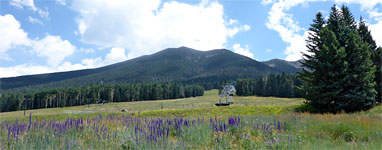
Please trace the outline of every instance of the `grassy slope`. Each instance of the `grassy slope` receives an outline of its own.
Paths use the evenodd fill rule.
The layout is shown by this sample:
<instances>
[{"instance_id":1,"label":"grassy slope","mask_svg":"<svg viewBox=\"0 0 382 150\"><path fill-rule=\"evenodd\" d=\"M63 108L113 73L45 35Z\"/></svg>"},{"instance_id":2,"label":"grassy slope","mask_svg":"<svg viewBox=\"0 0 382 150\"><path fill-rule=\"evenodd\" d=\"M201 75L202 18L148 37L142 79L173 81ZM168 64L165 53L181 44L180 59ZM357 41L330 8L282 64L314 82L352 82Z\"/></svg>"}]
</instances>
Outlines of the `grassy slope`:
<instances>
[{"instance_id":1,"label":"grassy slope","mask_svg":"<svg viewBox=\"0 0 382 150\"><path fill-rule=\"evenodd\" d=\"M123 108L129 112L137 114L137 112L141 112L141 115L148 116L198 116L243 115L256 115L260 114L269 115L287 111L287 108L294 107L304 102L303 99L278 98L272 97L265 97L247 96L249 97L234 96L234 104L230 107L219 107L213 106L219 98L217 90L209 90L211 91L206 91L204 96L198 97L179 99L172 100L150 101L128 102L101 104L93 104L88 107L87 105L81 106L58 108L39 109L26 111L27 117L30 112L35 116L46 118L47 117L60 117L64 119L68 117L83 116L110 113L120 113ZM4 120L19 118L19 119L24 116L24 111L16 111L14 112L10 112L0 113L0 119Z\"/></svg>"}]
</instances>

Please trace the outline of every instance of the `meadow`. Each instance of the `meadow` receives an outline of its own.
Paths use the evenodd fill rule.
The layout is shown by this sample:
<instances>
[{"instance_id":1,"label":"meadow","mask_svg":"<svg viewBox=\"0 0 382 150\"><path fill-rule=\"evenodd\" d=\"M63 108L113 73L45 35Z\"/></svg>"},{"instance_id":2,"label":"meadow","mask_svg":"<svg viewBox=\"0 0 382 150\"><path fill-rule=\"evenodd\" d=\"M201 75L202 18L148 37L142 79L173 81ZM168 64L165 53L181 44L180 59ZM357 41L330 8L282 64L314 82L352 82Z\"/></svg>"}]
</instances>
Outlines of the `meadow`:
<instances>
[{"instance_id":1,"label":"meadow","mask_svg":"<svg viewBox=\"0 0 382 150\"><path fill-rule=\"evenodd\" d=\"M304 99L294 99L250 96L246 97L234 97L234 105L227 107L216 107L212 105L218 100L217 90L206 91L204 96L184 99L118 103L100 104L96 105L32 110L27 110L25 118L23 111L0 113L0 149L382 149L382 107L378 106L369 111L350 114L312 114L294 111L303 103ZM122 108L128 112L121 112Z\"/></svg>"}]
</instances>

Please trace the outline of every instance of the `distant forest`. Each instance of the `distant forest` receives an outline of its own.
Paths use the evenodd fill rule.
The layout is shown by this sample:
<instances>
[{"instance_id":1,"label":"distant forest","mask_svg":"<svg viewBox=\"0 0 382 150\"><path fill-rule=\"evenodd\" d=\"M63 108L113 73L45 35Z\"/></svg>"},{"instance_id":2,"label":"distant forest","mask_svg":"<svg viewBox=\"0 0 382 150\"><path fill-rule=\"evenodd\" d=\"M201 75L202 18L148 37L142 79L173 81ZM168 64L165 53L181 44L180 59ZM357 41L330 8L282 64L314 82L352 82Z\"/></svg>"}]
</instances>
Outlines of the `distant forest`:
<instances>
[{"instance_id":1,"label":"distant forest","mask_svg":"<svg viewBox=\"0 0 382 150\"><path fill-rule=\"evenodd\" d=\"M196 85L168 84L155 84L126 84L104 85L96 85L84 87L78 87L44 90L35 92L12 94L7 94L0 96L0 112L4 112L28 109L52 108L59 107L77 106L82 105L99 103L103 101L110 102L124 102L137 101L150 100L171 99L201 96L204 94L204 87Z\"/></svg>"},{"instance_id":2,"label":"distant forest","mask_svg":"<svg viewBox=\"0 0 382 150\"><path fill-rule=\"evenodd\" d=\"M261 77L254 79L238 79L236 82L236 94L240 96L249 96L253 95L260 96L264 96L285 97L301 97L297 89L298 86L301 86L301 82L297 77L296 75L291 75L283 73L281 74L271 74L266 77Z\"/></svg>"}]
</instances>

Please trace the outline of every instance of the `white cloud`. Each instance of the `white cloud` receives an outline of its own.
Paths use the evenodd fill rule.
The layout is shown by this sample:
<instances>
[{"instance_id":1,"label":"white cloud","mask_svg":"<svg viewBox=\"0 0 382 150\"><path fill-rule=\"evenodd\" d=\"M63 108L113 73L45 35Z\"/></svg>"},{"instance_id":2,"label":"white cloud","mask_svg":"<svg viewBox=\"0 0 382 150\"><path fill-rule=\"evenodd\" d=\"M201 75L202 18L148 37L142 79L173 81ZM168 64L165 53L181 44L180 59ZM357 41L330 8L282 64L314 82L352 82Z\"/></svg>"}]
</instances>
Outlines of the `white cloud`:
<instances>
[{"instance_id":1,"label":"white cloud","mask_svg":"<svg viewBox=\"0 0 382 150\"><path fill-rule=\"evenodd\" d=\"M125 53L125 49L123 48L111 48L109 53L106 55L104 59L103 59L100 57L95 58L91 58L83 59L81 63L88 67L91 68L99 67L116 63L124 61L128 59L128 58Z\"/></svg>"},{"instance_id":2,"label":"white cloud","mask_svg":"<svg viewBox=\"0 0 382 150\"><path fill-rule=\"evenodd\" d=\"M28 7L34 11L38 10L37 9L34 4L34 0L11 0L9 3L9 5L14 6L14 7L22 9L22 8L27 7Z\"/></svg>"},{"instance_id":3,"label":"white cloud","mask_svg":"<svg viewBox=\"0 0 382 150\"><path fill-rule=\"evenodd\" d=\"M65 7L66 3L67 5L66 0L56 0L56 4L57 3L61 5L64 5Z\"/></svg>"},{"instance_id":4,"label":"white cloud","mask_svg":"<svg viewBox=\"0 0 382 150\"><path fill-rule=\"evenodd\" d=\"M63 61L65 57L69 56L74 53L75 48L70 42L66 40L62 40L60 36L45 35L47 36L41 40L37 39L34 40L27 37L29 35L20 28L20 23L11 15L8 14L4 16L0 16L0 36L0 52L0 60L12 60L7 53L10 49L20 46L26 47L31 49L33 53L38 56L43 57L47 59L48 65L53 66L57 66Z\"/></svg>"},{"instance_id":5,"label":"white cloud","mask_svg":"<svg viewBox=\"0 0 382 150\"><path fill-rule=\"evenodd\" d=\"M7 77L13 77L23 75L27 75L47 73L78 70L84 69L100 67L127 60L127 56L125 54L125 49L121 48L111 48L109 53L108 53L103 60L102 57L90 58L86 58L81 61L81 63L73 64L68 61L49 62L52 64L57 64L55 65L43 65L23 64L15 66L7 67L0 67L0 78ZM71 47L64 41L60 41L59 37L52 36L48 36L39 42L46 43L55 43L66 48ZM47 51L40 56L48 57L48 62L55 59L64 60L58 56L54 55L54 56L49 54L54 53L62 53L55 51ZM42 50L48 50L49 47L54 48L49 44L43 44L46 49ZM48 42L53 41L55 42Z\"/></svg>"},{"instance_id":6,"label":"white cloud","mask_svg":"<svg viewBox=\"0 0 382 150\"><path fill-rule=\"evenodd\" d=\"M277 0L262 0L261 4L262 3L264 5L272 3L273 3Z\"/></svg>"},{"instance_id":7,"label":"white cloud","mask_svg":"<svg viewBox=\"0 0 382 150\"><path fill-rule=\"evenodd\" d=\"M378 4L382 4L382 0L333 0L337 3L352 3L359 4L361 5L361 9L363 10L367 10L372 9Z\"/></svg>"},{"instance_id":8,"label":"white cloud","mask_svg":"<svg viewBox=\"0 0 382 150\"><path fill-rule=\"evenodd\" d=\"M36 23L42 25L43 25L43 22L40 20L36 18L34 18L30 16L28 17L28 21L29 21L34 24Z\"/></svg>"},{"instance_id":9,"label":"white cloud","mask_svg":"<svg viewBox=\"0 0 382 150\"><path fill-rule=\"evenodd\" d=\"M88 66L85 64L73 64L67 61L66 61L59 65L60 66L52 67L43 65L25 64L21 64L16 66L6 67L0 67L0 78L7 77L12 77L24 75L29 75L46 73L59 72L77 70L89 68L95 68L92 66Z\"/></svg>"},{"instance_id":10,"label":"white cloud","mask_svg":"<svg viewBox=\"0 0 382 150\"><path fill-rule=\"evenodd\" d=\"M49 66L57 66L63 61L65 57L72 55L75 50L75 48L70 42L66 40L62 40L60 36L57 36L47 35L44 39L40 40L34 41L33 46L33 52L37 54L37 56L44 57L47 59L47 62Z\"/></svg>"},{"instance_id":11,"label":"white cloud","mask_svg":"<svg viewBox=\"0 0 382 150\"><path fill-rule=\"evenodd\" d=\"M37 11L40 16L41 17L47 19L49 19L49 14L48 10L44 10L38 9L38 11Z\"/></svg>"},{"instance_id":12,"label":"white cloud","mask_svg":"<svg viewBox=\"0 0 382 150\"><path fill-rule=\"evenodd\" d=\"M0 73L1 71L0 78L5 77L11 77L23 75L37 74L41 73L45 73L52 72L52 71L50 68L42 66L39 66L27 64L23 64L19 65L10 67L0 67Z\"/></svg>"},{"instance_id":13,"label":"white cloud","mask_svg":"<svg viewBox=\"0 0 382 150\"><path fill-rule=\"evenodd\" d=\"M39 65L28 63L7 67L0 66L0 77L10 77L15 76L35 74L57 72L99 67L122 61L127 60L124 48L111 48L109 53L103 58L99 57L92 59L91 58L83 59L79 64L73 64L65 60L66 57L70 56L77 51L88 53L94 52L94 49L88 48L82 48L78 50L68 40L64 40L59 36L55 36L47 34L43 39L32 39L28 38L28 34L20 28L20 23L10 14L3 16L0 15L0 37L0 60L11 60L7 54L8 51L20 46L25 47L25 49L30 49L30 54L34 54L39 57L45 58L47 63L46 65Z\"/></svg>"},{"instance_id":14,"label":"white cloud","mask_svg":"<svg viewBox=\"0 0 382 150\"><path fill-rule=\"evenodd\" d=\"M70 62L66 61L61 64L61 65L54 69L52 67L52 72L65 71L70 71L84 69L91 68L93 67L82 64L73 64Z\"/></svg>"},{"instance_id":15,"label":"white cloud","mask_svg":"<svg viewBox=\"0 0 382 150\"><path fill-rule=\"evenodd\" d=\"M377 45L382 47L382 33L381 35L382 31L382 19L376 24L369 25L369 28L371 32L373 38L376 42Z\"/></svg>"},{"instance_id":16,"label":"white cloud","mask_svg":"<svg viewBox=\"0 0 382 150\"><path fill-rule=\"evenodd\" d=\"M370 18L374 18L375 22L376 21L382 20L382 11L380 9L374 8L376 9L371 9L367 11L369 15Z\"/></svg>"},{"instance_id":17,"label":"white cloud","mask_svg":"<svg viewBox=\"0 0 382 150\"><path fill-rule=\"evenodd\" d=\"M76 20L78 25L78 32L81 36L83 42L109 48L114 47L120 47L128 50L128 58L133 58L141 55L148 54L170 47L176 47L185 46L201 50L207 50L219 48L223 48L228 38L231 38L239 32L249 30L251 26L245 25L241 25L238 21L224 17L223 6L217 2L203 1L199 4L193 5L172 1L163 3L159 0L147 0L143 1L139 0L123 1L115 0L105 1L97 0L93 1L85 0L80 0L72 2L72 9L80 13Z\"/></svg>"},{"instance_id":18,"label":"white cloud","mask_svg":"<svg viewBox=\"0 0 382 150\"><path fill-rule=\"evenodd\" d=\"M246 24L245 24L243 28L244 31L246 31L250 30L250 26Z\"/></svg>"},{"instance_id":19,"label":"white cloud","mask_svg":"<svg viewBox=\"0 0 382 150\"><path fill-rule=\"evenodd\" d=\"M248 45L245 46L245 48L243 48L239 45L241 44L234 44L232 48L233 48L234 52L241 55L246 56L250 58L254 59L254 57L253 53L250 52L249 49Z\"/></svg>"},{"instance_id":20,"label":"white cloud","mask_svg":"<svg viewBox=\"0 0 382 150\"><path fill-rule=\"evenodd\" d=\"M123 61L127 60L127 58L125 54L125 49L123 48L113 48L109 51L111 52L107 54L104 61L104 65L107 65Z\"/></svg>"},{"instance_id":21,"label":"white cloud","mask_svg":"<svg viewBox=\"0 0 382 150\"><path fill-rule=\"evenodd\" d=\"M47 10L43 10L39 8L36 7L34 3L34 0L11 0L9 3L9 5L13 6L20 9L23 9L24 7L29 8L35 12L37 12L40 16L41 17L47 19L48 19L49 15L49 12Z\"/></svg>"},{"instance_id":22,"label":"white cloud","mask_svg":"<svg viewBox=\"0 0 382 150\"><path fill-rule=\"evenodd\" d=\"M84 59L81 61L82 63L83 64L89 68L94 68L102 66L104 64L102 58L100 57L96 57L98 58L88 58Z\"/></svg>"},{"instance_id":23,"label":"white cloud","mask_svg":"<svg viewBox=\"0 0 382 150\"><path fill-rule=\"evenodd\" d=\"M266 49L266 53L271 53L273 51L270 49Z\"/></svg>"},{"instance_id":24,"label":"white cloud","mask_svg":"<svg viewBox=\"0 0 382 150\"><path fill-rule=\"evenodd\" d=\"M20 27L20 23L12 16L14 15L7 14L4 16L0 15L0 61L3 60L13 60L8 56L7 52L8 50L17 46L30 45L31 41L27 38L27 33L23 31Z\"/></svg>"},{"instance_id":25,"label":"white cloud","mask_svg":"<svg viewBox=\"0 0 382 150\"><path fill-rule=\"evenodd\" d=\"M87 53L86 54L90 53L94 53L96 51L94 49L90 48L81 48L80 47L79 52Z\"/></svg>"},{"instance_id":26,"label":"white cloud","mask_svg":"<svg viewBox=\"0 0 382 150\"><path fill-rule=\"evenodd\" d=\"M268 20L266 23L267 28L274 30L278 32L282 40L288 44L284 54L287 54L286 60L293 61L298 60L302 58L301 52L306 53L307 48L305 47L306 43L305 41L308 36L308 32L304 29L301 28L295 20L293 20L293 15L286 12L293 7L301 4L306 6L308 2L321 1L327 1L325 0L289 0L284 1L282 0L278 1L270 0L263 0L262 3L264 5L272 3L272 7L269 13ZM378 21L382 21L381 16L382 12L377 12L380 10L374 7L378 4L382 4L382 0L372 0L368 1L352 0L333 0L337 3L353 3L360 4L362 10L366 10L368 13L370 18L374 19ZM374 25L370 25L370 29L372 30L373 36L378 43L382 43L382 41L377 33L381 33L379 30L379 23ZM302 35L298 33L304 31ZM376 26L373 28L371 27Z\"/></svg>"},{"instance_id":27,"label":"white cloud","mask_svg":"<svg viewBox=\"0 0 382 150\"><path fill-rule=\"evenodd\" d=\"M231 25L233 25L239 23L239 21L234 19L230 19L228 24Z\"/></svg>"}]
</instances>

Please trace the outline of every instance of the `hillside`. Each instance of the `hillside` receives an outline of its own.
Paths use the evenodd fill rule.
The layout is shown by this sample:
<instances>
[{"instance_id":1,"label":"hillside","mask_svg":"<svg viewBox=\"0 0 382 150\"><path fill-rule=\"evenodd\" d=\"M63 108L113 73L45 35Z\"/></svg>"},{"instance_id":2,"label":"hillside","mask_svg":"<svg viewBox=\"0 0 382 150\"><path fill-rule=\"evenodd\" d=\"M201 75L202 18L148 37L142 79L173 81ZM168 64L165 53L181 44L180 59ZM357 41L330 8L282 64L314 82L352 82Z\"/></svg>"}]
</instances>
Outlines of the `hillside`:
<instances>
[{"instance_id":1,"label":"hillside","mask_svg":"<svg viewBox=\"0 0 382 150\"><path fill-rule=\"evenodd\" d=\"M140 57L100 68L75 71L34 75L6 78L1 78L1 88L4 90L15 88L30 89L40 89L61 87L80 86L103 83L138 83L161 82L175 82L198 83L208 83L229 80L234 80L237 78L251 78L266 75L270 73L279 73L283 71L290 73L294 73L298 70L292 67L283 69L271 67L262 63L244 56L234 53L230 50L222 49L207 51L200 51L185 47L178 48L169 48L153 54Z\"/></svg>"}]
</instances>

